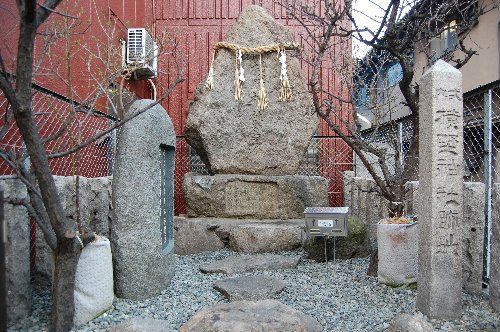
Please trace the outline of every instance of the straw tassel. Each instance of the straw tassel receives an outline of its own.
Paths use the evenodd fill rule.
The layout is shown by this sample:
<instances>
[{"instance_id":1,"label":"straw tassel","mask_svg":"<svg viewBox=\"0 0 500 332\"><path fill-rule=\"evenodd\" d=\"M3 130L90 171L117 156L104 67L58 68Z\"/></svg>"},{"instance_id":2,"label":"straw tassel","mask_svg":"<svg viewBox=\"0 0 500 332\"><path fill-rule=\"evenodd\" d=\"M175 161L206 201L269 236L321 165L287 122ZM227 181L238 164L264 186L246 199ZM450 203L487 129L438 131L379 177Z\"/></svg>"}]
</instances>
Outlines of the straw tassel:
<instances>
[{"instance_id":1,"label":"straw tassel","mask_svg":"<svg viewBox=\"0 0 500 332\"><path fill-rule=\"evenodd\" d=\"M258 98L258 106L260 111L262 111L267 107L268 101L266 95L266 93L263 79L262 60L262 54L259 54L259 59L260 79L260 86Z\"/></svg>"}]
</instances>

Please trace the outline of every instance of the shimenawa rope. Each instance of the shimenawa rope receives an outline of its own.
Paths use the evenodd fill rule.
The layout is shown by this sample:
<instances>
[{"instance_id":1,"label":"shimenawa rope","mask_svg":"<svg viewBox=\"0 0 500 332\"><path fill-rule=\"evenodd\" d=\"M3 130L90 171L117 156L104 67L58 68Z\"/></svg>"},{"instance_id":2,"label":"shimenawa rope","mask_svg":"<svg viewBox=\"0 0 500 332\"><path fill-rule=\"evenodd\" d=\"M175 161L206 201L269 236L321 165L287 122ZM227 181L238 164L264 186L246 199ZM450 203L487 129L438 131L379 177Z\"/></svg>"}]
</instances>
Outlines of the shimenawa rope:
<instances>
[{"instance_id":1,"label":"shimenawa rope","mask_svg":"<svg viewBox=\"0 0 500 332\"><path fill-rule=\"evenodd\" d=\"M240 45L224 42L219 42L214 47L214 51L208 75L205 84L206 88L213 89L214 83L214 76L213 63L219 49L224 48L235 52L235 78L234 82L235 90L235 100L241 100L242 84L245 80L244 75L244 70L242 64L242 54L259 54L259 60L260 86L259 88L258 101L259 110L264 110L268 103L263 79L262 60L262 53L277 52L279 62L281 63L280 77L281 85L279 100L282 101L290 101L292 96L291 87L287 74L286 55L286 50L293 50L300 51L299 45L294 43L274 44L257 47L245 47Z\"/></svg>"}]
</instances>

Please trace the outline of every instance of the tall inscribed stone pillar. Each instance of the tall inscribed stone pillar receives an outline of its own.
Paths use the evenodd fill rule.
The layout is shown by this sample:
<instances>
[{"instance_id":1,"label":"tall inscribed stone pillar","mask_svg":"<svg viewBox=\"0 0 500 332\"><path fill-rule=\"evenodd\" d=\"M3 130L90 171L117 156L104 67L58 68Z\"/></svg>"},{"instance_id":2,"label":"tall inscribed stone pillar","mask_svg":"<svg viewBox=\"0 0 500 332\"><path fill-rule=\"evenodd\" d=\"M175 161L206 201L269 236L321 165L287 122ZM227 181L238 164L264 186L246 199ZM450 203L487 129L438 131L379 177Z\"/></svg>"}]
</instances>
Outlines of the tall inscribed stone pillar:
<instances>
[{"instance_id":1,"label":"tall inscribed stone pillar","mask_svg":"<svg viewBox=\"0 0 500 332\"><path fill-rule=\"evenodd\" d=\"M462 77L461 72L440 59L423 76L420 83L419 148L419 193L421 201L419 215L420 228L418 257L419 261L417 307L421 312L432 318L451 319L460 317L462 308L462 272L461 239L463 188L463 128Z\"/></svg>"}]
</instances>

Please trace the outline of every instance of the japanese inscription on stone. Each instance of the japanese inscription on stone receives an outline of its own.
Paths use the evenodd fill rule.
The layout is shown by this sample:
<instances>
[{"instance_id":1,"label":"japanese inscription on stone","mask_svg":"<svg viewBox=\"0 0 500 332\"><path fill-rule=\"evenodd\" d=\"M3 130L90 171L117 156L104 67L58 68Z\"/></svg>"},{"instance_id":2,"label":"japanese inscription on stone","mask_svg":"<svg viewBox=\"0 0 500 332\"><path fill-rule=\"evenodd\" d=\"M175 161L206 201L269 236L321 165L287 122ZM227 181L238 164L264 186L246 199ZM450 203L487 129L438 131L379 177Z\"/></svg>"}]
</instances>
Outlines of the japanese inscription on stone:
<instances>
[{"instance_id":1,"label":"japanese inscription on stone","mask_svg":"<svg viewBox=\"0 0 500 332\"><path fill-rule=\"evenodd\" d=\"M419 174L420 183L419 194L421 201L419 215L420 226L419 245L419 268L417 306L420 311L433 318L458 318L461 314L461 289L462 282L461 243L463 180L463 151L461 73L450 65L443 61L438 61L422 76L420 96L420 127Z\"/></svg>"}]
</instances>

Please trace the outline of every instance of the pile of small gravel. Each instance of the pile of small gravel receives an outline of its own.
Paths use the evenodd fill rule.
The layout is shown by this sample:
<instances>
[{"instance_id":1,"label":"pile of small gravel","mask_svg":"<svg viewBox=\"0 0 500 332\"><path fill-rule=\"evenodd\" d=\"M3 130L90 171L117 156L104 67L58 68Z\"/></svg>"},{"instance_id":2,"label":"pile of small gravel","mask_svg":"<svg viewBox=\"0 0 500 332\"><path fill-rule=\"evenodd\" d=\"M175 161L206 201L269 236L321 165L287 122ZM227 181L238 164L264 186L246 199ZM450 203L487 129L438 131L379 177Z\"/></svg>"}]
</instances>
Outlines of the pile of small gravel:
<instances>
[{"instance_id":1,"label":"pile of small gravel","mask_svg":"<svg viewBox=\"0 0 500 332\"><path fill-rule=\"evenodd\" d=\"M368 259L354 259L343 261L337 261L335 265L302 260L297 269L274 271L260 271L240 275L268 275L284 281L286 287L277 300L316 318L326 331L378 331L386 329L393 317L399 313L416 313L415 304L416 290L396 289L378 284L376 278L365 276L368 265ZM200 273L198 269L200 264L239 254L225 250L178 257L175 277L169 287L158 297L142 301L133 301L116 299L113 306L109 311L85 325L79 327L76 331L102 331L115 324L133 316L149 317L165 320L165 326L177 329L195 313L206 306L227 301L211 287L215 280L227 278L226 275L217 274L209 275ZM485 298L464 295L464 312L461 320L446 322L431 320L435 328L446 330L487 330L494 331L500 329L500 315L493 312L489 307ZM11 331L41 331L49 322L50 298L47 292L38 292L34 297L34 311L30 318L15 326ZM282 255L295 255L301 252L291 252Z\"/></svg>"}]
</instances>

